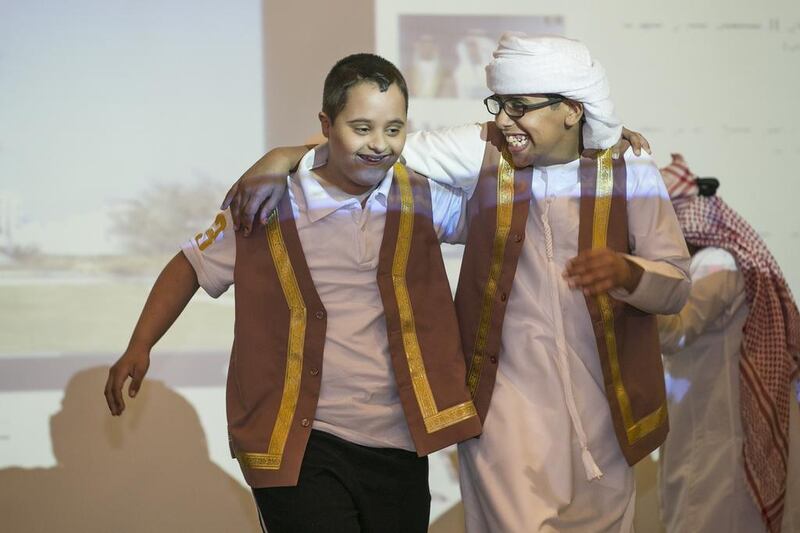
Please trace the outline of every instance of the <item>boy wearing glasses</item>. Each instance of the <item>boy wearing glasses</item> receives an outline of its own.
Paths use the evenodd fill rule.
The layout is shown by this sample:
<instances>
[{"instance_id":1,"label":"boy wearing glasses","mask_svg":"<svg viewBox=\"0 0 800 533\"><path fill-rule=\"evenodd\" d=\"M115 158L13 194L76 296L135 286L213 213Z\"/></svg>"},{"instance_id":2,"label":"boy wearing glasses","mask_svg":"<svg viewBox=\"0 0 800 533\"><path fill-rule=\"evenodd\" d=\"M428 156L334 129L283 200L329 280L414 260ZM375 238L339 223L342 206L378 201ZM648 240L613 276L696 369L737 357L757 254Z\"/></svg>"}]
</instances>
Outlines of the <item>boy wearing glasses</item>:
<instances>
[{"instance_id":1,"label":"boy wearing glasses","mask_svg":"<svg viewBox=\"0 0 800 533\"><path fill-rule=\"evenodd\" d=\"M495 122L410 136L403 154L408 164L430 178L465 189L468 196L466 245L455 299L467 362L467 385L484 423L482 436L459 444L461 484L468 532L626 532L632 530L635 494L632 465L661 444L668 430L665 394L655 315L679 312L688 295L688 253L661 178L651 159L627 153L615 160L609 149L620 137L621 126L614 116L605 73L582 43L558 37L531 38L510 32L502 37L486 72L489 89L495 94L484 101ZM238 187L248 189L252 205L238 204L249 215L270 190L259 177L281 168L264 165L250 170ZM601 149L594 157L581 157L584 148ZM243 191L234 189L228 196L238 201Z\"/></svg>"}]
</instances>

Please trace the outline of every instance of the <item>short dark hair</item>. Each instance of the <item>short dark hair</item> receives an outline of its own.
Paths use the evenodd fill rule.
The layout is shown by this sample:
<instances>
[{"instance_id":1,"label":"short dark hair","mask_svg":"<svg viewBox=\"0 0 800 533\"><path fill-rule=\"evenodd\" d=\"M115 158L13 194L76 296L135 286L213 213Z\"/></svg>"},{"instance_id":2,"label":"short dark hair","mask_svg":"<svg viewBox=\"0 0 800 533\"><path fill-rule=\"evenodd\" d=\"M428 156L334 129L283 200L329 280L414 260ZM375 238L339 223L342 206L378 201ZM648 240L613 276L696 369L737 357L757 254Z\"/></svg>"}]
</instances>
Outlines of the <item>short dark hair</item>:
<instances>
[{"instance_id":1,"label":"short dark hair","mask_svg":"<svg viewBox=\"0 0 800 533\"><path fill-rule=\"evenodd\" d=\"M350 55L338 61L327 75L324 83L322 109L333 124L336 117L344 108L347 102L347 92L353 86L363 82L372 82L378 85L381 92L385 92L392 84L396 84L401 91L405 101L405 110L408 111L408 91L406 82L403 76L393 63L377 55L368 53L360 53Z\"/></svg>"}]
</instances>

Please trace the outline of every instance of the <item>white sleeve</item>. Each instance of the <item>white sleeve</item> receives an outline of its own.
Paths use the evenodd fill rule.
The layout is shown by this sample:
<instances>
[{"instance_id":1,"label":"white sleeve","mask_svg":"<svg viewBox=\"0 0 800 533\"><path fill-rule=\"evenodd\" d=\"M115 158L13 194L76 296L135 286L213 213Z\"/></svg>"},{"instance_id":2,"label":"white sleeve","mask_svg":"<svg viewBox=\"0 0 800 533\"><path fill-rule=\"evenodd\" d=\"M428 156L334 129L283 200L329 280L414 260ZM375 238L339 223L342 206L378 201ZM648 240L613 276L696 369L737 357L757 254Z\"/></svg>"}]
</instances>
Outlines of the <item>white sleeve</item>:
<instances>
[{"instance_id":1,"label":"white sleeve","mask_svg":"<svg viewBox=\"0 0 800 533\"><path fill-rule=\"evenodd\" d=\"M468 197L465 191L453 188L433 181L429 181L431 197L433 224L440 242L455 244L465 244L467 234L466 219L466 209L468 202Z\"/></svg>"},{"instance_id":2,"label":"white sleeve","mask_svg":"<svg viewBox=\"0 0 800 533\"><path fill-rule=\"evenodd\" d=\"M688 301L678 315L658 316L659 335L663 354L672 354L689 346L713 324L716 320L730 309L737 308L734 304L744 292L744 282L743 277L736 267L735 262L730 254L721 250L706 249L698 253L693 261L692 285Z\"/></svg>"},{"instance_id":3,"label":"white sleeve","mask_svg":"<svg viewBox=\"0 0 800 533\"><path fill-rule=\"evenodd\" d=\"M181 245L181 249L196 272L199 284L210 296L217 298L227 290L233 283L233 277L236 255L236 239L230 209L218 214L210 227L206 230L197 234L193 239L188 240Z\"/></svg>"},{"instance_id":4,"label":"white sleeve","mask_svg":"<svg viewBox=\"0 0 800 533\"><path fill-rule=\"evenodd\" d=\"M625 256L644 270L636 290L630 293L620 287L610 291L610 295L648 313L663 314L678 313L685 303L690 291L689 270L690 258L681 229L658 169L650 156L643 152L642 156L635 156L630 150L625 154L627 171L628 226L631 255Z\"/></svg>"},{"instance_id":5,"label":"white sleeve","mask_svg":"<svg viewBox=\"0 0 800 533\"><path fill-rule=\"evenodd\" d=\"M469 196L474 189L482 166L485 142L481 137L482 126L477 123L455 127L426 132L417 132L409 134L402 154L408 167L436 182L465 191Z\"/></svg>"}]
</instances>

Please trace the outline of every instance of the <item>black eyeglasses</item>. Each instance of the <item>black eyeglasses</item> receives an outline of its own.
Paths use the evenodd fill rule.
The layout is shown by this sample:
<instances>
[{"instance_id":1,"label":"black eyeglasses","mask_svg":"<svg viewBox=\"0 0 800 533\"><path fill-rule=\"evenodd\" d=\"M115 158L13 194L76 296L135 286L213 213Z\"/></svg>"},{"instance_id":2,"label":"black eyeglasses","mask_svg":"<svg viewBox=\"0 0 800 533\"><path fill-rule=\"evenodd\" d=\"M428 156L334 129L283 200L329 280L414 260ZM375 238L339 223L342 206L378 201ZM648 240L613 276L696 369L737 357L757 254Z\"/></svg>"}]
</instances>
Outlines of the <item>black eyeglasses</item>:
<instances>
[{"instance_id":1,"label":"black eyeglasses","mask_svg":"<svg viewBox=\"0 0 800 533\"><path fill-rule=\"evenodd\" d=\"M504 99L496 95L489 96L483 101L489 113L496 116L503 110L511 118L519 118L525 115L527 112L546 107L558 102L566 100L564 96L556 94L545 94L541 96L548 98L544 102L533 104L527 104L515 97L506 98Z\"/></svg>"}]
</instances>

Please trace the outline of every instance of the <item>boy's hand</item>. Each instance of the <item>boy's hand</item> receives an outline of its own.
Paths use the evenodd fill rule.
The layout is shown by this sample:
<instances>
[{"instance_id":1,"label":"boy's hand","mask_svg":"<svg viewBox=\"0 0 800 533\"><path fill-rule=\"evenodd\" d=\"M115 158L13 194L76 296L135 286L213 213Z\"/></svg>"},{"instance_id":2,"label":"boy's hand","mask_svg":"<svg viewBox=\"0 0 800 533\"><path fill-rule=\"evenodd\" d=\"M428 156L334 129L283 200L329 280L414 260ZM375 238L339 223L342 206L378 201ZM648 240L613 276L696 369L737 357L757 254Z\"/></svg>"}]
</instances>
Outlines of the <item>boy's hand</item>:
<instances>
[{"instance_id":1,"label":"boy's hand","mask_svg":"<svg viewBox=\"0 0 800 533\"><path fill-rule=\"evenodd\" d=\"M243 229L245 237L249 235L257 220L264 225L270 213L274 210L285 193L287 187L286 178L295 169L303 157L315 145L305 145L301 146L276 148L266 154L248 169L229 190L221 206L222 211L230 207L235 231Z\"/></svg>"},{"instance_id":2,"label":"boy's hand","mask_svg":"<svg viewBox=\"0 0 800 533\"><path fill-rule=\"evenodd\" d=\"M250 234L253 226L259 221L264 225L270 213L276 208L286 189L286 173L278 175L270 173L261 173L255 165L245 173L229 190L221 206L222 211L230 207L235 231L243 230L245 237Z\"/></svg>"},{"instance_id":3,"label":"boy's hand","mask_svg":"<svg viewBox=\"0 0 800 533\"><path fill-rule=\"evenodd\" d=\"M612 158L617 159L631 147L635 155L640 156L643 148L648 154L652 154L651 148L646 138L639 133L623 127L621 137L617 144L612 147ZM594 157L601 151L594 149L585 149L582 154L585 157Z\"/></svg>"},{"instance_id":4,"label":"boy's hand","mask_svg":"<svg viewBox=\"0 0 800 533\"><path fill-rule=\"evenodd\" d=\"M618 287L623 287L631 294L638 285L642 275L642 268L628 260L622 255L608 248L586 250L568 262L563 275L572 289L581 289L586 295L596 295Z\"/></svg>"},{"instance_id":5,"label":"boy's hand","mask_svg":"<svg viewBox=\"0 0 800 533\"><path fill-rule=\"evenodd\" d=\"M144 377L149 367L150 362L149 351L139 350L129 348L110 369L105 389L106 400L112 415L117 416L121 415L125 408L122 390L124 384L129 376L131 380L128 391L130 397L134 399L140 388Z\"/></svg>"}]
</instances>

